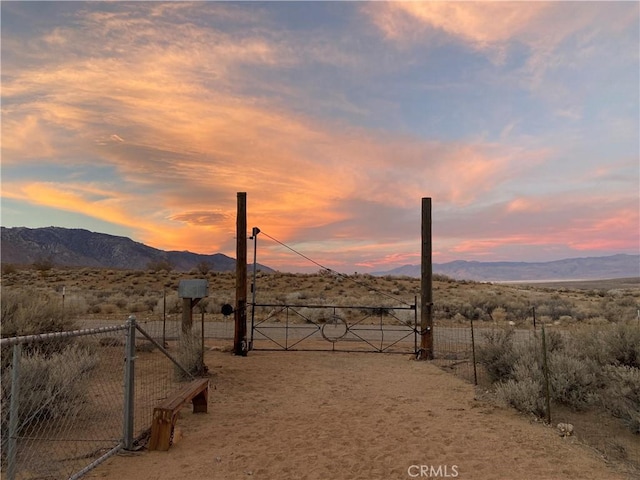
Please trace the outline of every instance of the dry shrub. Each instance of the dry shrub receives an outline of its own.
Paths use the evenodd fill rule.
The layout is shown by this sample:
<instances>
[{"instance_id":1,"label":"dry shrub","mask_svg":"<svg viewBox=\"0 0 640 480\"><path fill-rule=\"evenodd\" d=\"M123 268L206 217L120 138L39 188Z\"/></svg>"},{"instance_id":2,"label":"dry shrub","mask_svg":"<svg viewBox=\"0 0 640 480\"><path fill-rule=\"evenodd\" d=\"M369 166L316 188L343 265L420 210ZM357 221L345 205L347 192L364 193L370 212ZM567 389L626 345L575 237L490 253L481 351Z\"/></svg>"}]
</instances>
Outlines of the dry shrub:
<instances>
[{"instance_id":1,"label":"dry shrub","mask_svg":"<svg viewBox=\"0 0 640 480\"><path fill-rule=\"evenodd\" d=\"M154 273L165 272L171 272L173 269L173 265L168 260L164 259L159 259L157 260L153 260L148 263L147 269Z\"/></svg>"},{"instance_id":2,"label":"dry shrub","mask_svg":"<svg viewBox=\"0 0 640 480\"><path fill-rule=\"evenodd\" d=\"M491 316L495 322L501 323L506 321L507 319L507 311L502 307L495 307L491 313Z\"/></svg>"},{"instance_id":3,"label":"dry shrub","mask_svg":"<svg viewBox=\"0 0 640 480\"><path fill-rule=\"evenodd\" d=\"M605 342L608 348L608 353L612 364L632 367L637 369L640 368L640 326L628 324L617 324L607 331L606 329Z\"/></svg>"},{"instance_id":4,"label":"dry shrub","mask_svg":"<svg viewBox=\"0 0 640 480\"><path fill-rule=\"evenodd\" d=\"M553 400L576 410L581 410L592 404L597 400L601 383L599 372L599 366L592 360L580 359L566 352L553 352L549 357L549 372L552 395Z\"/></svg>"},{"instance_id":5,"label":"dry shrub","mask_svg":"<svg viewBox=\"0 0 640 480\"><path fill-rule=\"evenodd\" d=\"M84 296L75 293L71 293L73 294L67 295L66 294L64 307L67 313L71 312L75 315L86 313L89 309L89 303Z\"/></svg>"},{"instance_id":6,"label":"dry shrub","mask_svg":"<svg viewBox=\"0 0 640 480\"><path fill-rule=\"evenodd\" d=\"M93 313L114 314L118 313L119 312L119 308L115 305L110 303L106 303L99 306L97 306L97 311L91 312Z\"/></svg>"},{"instance_id":7,"label":"dry shrub","mask_svg":"<svg viewBox=\"0 0 640 480\"><path fill-rule=\"evenodd\" d=\"M53 268L54 264L53 259L50 257L40 257L34 261L32 265L34 269L41 272L45 272L50 270Z\"/></svg>"},{"instance_id":8,"label":"dry shrub","mask_svg":"<svg viewBox=\"0 0 640 480\"><path fill-rule=\"evenodd\" d=\"M537 337L528 342L514 345L510 334L497 332L509 332L499 330L488 336L491 340L488 346L481 347L479 358L483 359L493 381L500 384L497 388L503 403L509 403L526 412L537 413L529 407L543 400L543 388L544 382L542 349L540 341ZM592 360L582 359L565 350L563 337L558 332L548 332L546 341L548 360L551 400L578 411L595 402L601 383L597 363ZM541 397L524 403L520 396L526 391ZM519 408L516 404L523 404L523 409Z\"/></svg>"},{"instance_id":9,"label":"dry shrub","mask_svg":"<svg viewBox=\"0 0 640 480\"><path fill-rule=\"evenodd\" d=\"M604 373L608 381L606 386L601 395L602 405L614 416L620 418L627 427L636 435L640 435L640 369L628 366L616 366L610 365L605 367Z\"/></svg>"},{"instance_id":10,"label":"dry shrub","mask_svg":"<svg viewBox=\"0 0 640 480\"><path fill-rule=\"evenodd\" d=\"M10 275L14 274L18 272L18 270L16 266L12 264L4 264L3 262L1 269L2 275Z\"/></svg>"},{"instance_id":11,"label":"dry shrub","mask_svg":"<svg viewBox=\"0 0 640 480\"><path fill-rule=\"evenodd\" d=\"M585 359L594 359L599 365L621 365L640 368L640 327L631 323L622 323L598 328L594 327L582 329L574 334L571 339L571 346L577 357Z\"/></svg>"},{"instance_id":12,"label":"dry shrub","mask_svg":"<svg viewBox=\"0 0 640 480\"><path fill-rule=\"evenodd\" d=\"M581 410L594 405L601 405L613 415L620 418L633 433L640 434L640 369L637 365L640 345L640 328L630 324L619 324L603 329L592 328L577 332L566 337L557 332L547 332L546 340L551 400L555 403L564 405L574 410ZM479 347L477 357L485 366L495 386L496 399L501 403L512 406L522 411L542 416L544 399L543 353L540 338L536 337L523 343L514 344L511 330L493 330L485 334L486 343Z\"/></svg>"},{"instance_id":13,"label":"dry shrub","mask_svg":"<svg viewBox=\"0 0 640 480\"><path fill-rule=\"evenodd\" d=\"M161 315L164 313L169 314L176 314L181 312L182 308L182 298L181 300L176 292L171 294L167 295L163 298L158 299L154 309L154 313Z\"/></svg>"},{"instance_id":14,"label":"dry shrub","mask_svg":"<svg viewBox=\"0 0 640 480\"><path fill-rule=\"evenodd\" d=\"M503 405L513 407L522 412L531 413L539 417L543 417L545 413L544 397L542 394L542 387L540 383L532 378L525 378L519 381L511 379L497 385L495 390L496 400Z\"/></svg>"},{"instance_id":15,"label":"dry shrub","mask_svg":"<svg viewBox=\"0 0 640 480\"><path fill-rule=\"evenodd\" d=\"M84 382L98 361L87 349L76 344L73 339L66 338L26 344L23 347L20 378L21 385L19 402L21 415L21 423L39 421L71 414L85 402L84 389ZM69 317L74 314L74 306L79 302L72 302L63 309L61 299L34 289L11 289L3 288L1 309L2 337L8 337L66 331L75 329L76 325ZM8 419L11 386L12 358L11 348L2 348L2 439L6 438L6 426Z\"/></svg>"},{"instance_id":16,"label":"dry shrub","mask_svg":"<svg viewBox=\"0 0 640 480\"><path fill-rule=\"evenodd\" d=\"M202 375L205 371L203 360L202 340L199 334L195 332L188 333L183 333L180 342L178 350L178 363L192 375ZM176 376L180 379L184 379L188 377L182 370L177 367L175 367Z\"/></svg>"},{"instance_id":17,"label":"dry shrub","mask_svg":"<svg viewBox=\"0 0 640 480\"><path fill-rule=\"evenodd\" d=\"M333 309L327 308L315 308L302 307L294 309L297 315L291 317L294 323L301 322L320 324L331 322L334 317L334 313ZM336 311L335 315L340 317L340 312Z\"/></svg>"},{"instance_id":18,"label":"dry shrub","mask_svg":"<svg viewBox=\"0 0 640 480\"><path fill-rule=\"evenodd\" d=\"M127 297L122 293L118 293L111 295L109 298L109 302L116 305L119 309L123 309L127 306L128 301Z\"/></svg>"},{"instance_id":19,"label":"dry shrub","mask_svg":"<svg viewBox=\"0 0 640 480\"><path fill-rule=\"evenodd\" d=\"M2 293L1 311L2 337L7 337L65 331L74 329L76 324L69 318L76 314L73 304L68 307L63 308L61 298L55 298L44 292L28 288L2 288Z\"/></svg>"},{"instance_id":20,"label":"dry shrub","mask_svg":"<svg viewBox=\"0 0 640 480\"><path fill-rule=\"evenodd\" d=\"M416 322L416 316L414 310L392 310L391 315L396 321L400 323L408 326L413 327ZM420 320L418 316L418 323Z\"/></svg>"},{"instance_id":21,"label":"dry shrub","mask_svg":"<svg viewBox=\"0 0 640 480\"><path fill-rule=\"evenodd\" d=\"M132 302L127 305L127 312L130 313L135 313L144 312L148 311L148 308L145 302L137 301L139 302Z\"/></svg>"},{"instance_id":22,"label":"dry shrub","mask_svg":"<svg viewBox=\"0 0 640 480\"><path fill-rule=\"evenodd\" d=\"M308 299L308 294L305 292L299 291L296 291L286 294L285 298L285 302L288 304L298 304L301 302L300 301Z\"/></svg>"},{"instance_id":23,"label":"dry shrub","mask_svg":"<svg viewBox=\"0 0 640 480\"><path fill-rule=\"evenodd\" d=\"M142 300L145 306L145 311L152 312L153 312L157 303L157 298L154 296L148 296L150 297L146 297Z\"/></svg>"},{"instance_id":24,"label":"dry shrub","mask_svg":"<svg viewBox=\"0 0 640 480\"><path fill-rule=\"evenodd\" d=\"M510 329L493 329L482 333L484 340L484 344L479 347L477 354L477 361L484 365L492 382L505 381L512 378L513 367L516 359L513 340L514 330Z\"/></svg>"},{"instance_id":25,"label":"dry shrub","mask_svg":"<svg viewBox=\"0 0 640 480\"><path fill-rule=\"evenodd\" d=\"M497 345L503 344L508 341L509 355L505 356L494 355L493 360L496 364L492 368L494 375L501 374L501 378L498 379L495 391L496 398L500 404L512 406L520 411L534 414L541 417L545 414L543 390L544 378L541 364L538 360L538 355L535 344L530 343L514 345L510 334L495 335ZM493 352L500 347L492 345Z\"/></svg>"},{"instance_id":26,"label":"dry shrub","mask_svg":"<svg viewBox=\"0 0 640 480\"><path fill-rule=\"evenodd\" d=\"M225 291L216 292L215 298L209 298L206 304L205 311L206 313L215 314L221 314L222 306L226 304L232 305L234 304L235 292Z\"/></svg>"},{"instance_id":27,"label":"dry shrub","mask_svg":"<svg viewBox=\"0 0 640 480\"><path fill-rule=\"evenodd\" d=\"M467 318L465 317L461 314L460 313L456 313L453 318L453 321L457 323L463 324L467 324L468 322Z\"/></svg>"},{"instance_id":28,"label":"dry shrub","mask_svg":"<svg viewBox=\"0 0 640 480\"><path fill-rule=\"evenodd\" d=\"M41 422L69 417L75 417L87 401L87 383L91 374L98 364L98 357L88 349L78 344L71 344L59 352L51 353L46 352L46 348L36 348L21 358L20 369L19 423L23 429ZM9 408L13 366L9 365L2 373L2 433L3 445L8 436Z\"/></svg>"}]
</instances>

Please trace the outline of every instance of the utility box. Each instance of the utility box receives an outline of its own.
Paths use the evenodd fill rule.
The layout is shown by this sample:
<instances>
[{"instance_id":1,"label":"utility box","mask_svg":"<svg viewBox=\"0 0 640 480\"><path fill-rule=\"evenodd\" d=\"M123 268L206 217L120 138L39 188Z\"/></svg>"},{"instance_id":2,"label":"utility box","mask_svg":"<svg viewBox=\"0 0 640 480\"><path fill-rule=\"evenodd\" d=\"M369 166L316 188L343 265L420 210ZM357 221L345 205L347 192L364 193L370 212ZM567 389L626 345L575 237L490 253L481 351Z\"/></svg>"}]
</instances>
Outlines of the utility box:
<instances>
[{"instance_id":1,"label":"utility box","mask_svg":"<svg viewBox=\"0 0 640 480\"><path fill-rule=\"evenodd\" d=\"M204 279L189 279L187 280L180 280L178 287L178 294L180 298L187 299L199 299L203 298L208 297L208 281Z\"/></svg>"}]
</instances>

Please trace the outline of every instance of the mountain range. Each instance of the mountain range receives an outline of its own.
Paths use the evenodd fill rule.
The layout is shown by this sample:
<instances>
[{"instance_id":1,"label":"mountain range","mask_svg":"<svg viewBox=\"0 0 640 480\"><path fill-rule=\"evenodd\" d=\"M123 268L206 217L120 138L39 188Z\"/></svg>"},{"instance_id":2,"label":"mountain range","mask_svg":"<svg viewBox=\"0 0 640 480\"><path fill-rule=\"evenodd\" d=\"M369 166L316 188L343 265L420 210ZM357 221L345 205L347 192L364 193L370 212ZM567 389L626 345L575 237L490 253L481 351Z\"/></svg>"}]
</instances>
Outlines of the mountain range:
<instances>
[{"instance_id":1,"label":"mountain range","mask_svg":"<svg viewBox=\"0 0 640 480\"><path fill-rule=\"evenodd\" d=\"M129 238L93 232L82 229L70 229L58 227L35 228L17 227L11 228L1 227L0 257L2 264L30 265L37 261L48 260L56 266L93 267L143 270L166 261L176 271L190 271L202 263L206 263L211 271L235 271L237 260L220 253L208 255L194 253L187 251L163 251L134 241ZM274 272L271 268L257 264L258 269L265 272Z\"/></svg>"},{"instance_id":2,"label":"mountain range","mask_svg":"<svg viewBox=\"0 0 640 480\"><path fill-rule=\"evenodd\" d=\"M0 257L2 264L29 265L47 258L54 266L96 267L145 270L153 263L168 262L175 271L190 271L205 262L211 271L235 271L236 260L221 253L206 255L183 251L165 251L150 247L126 237L97 233L82 229L70 229L58 227L35 228L17 227L1 227ZM460 280L493 281L589 280L640 277L640 255L617 254L609 256L566 259L548 262L484 262L460 260L441 264L433 264L433 273ZM373 274L386 275L420 277L421 265L406 265L395 269ZM275 271L263 265L256 266L265 273Z\"/></svg>"},{"instance_id":3,"label":"mountain range","mask_svg":"<svg viewBox=\"0 0 640 480\"><path fill-rule=\"evenodd\" d=\"M454 279L462 280L487 281L532 281L577 280L597 280L606 279L640 277L640 255L617 254L609 256L595 257L572 258L546 262L484 262L459 260L440 264L433 264L432 269L434 274L441 274ZM383 275L421 277L421 265L406 265L401 267L384 272L379 272L374 275Z\"/></svg>"}]
</instances>

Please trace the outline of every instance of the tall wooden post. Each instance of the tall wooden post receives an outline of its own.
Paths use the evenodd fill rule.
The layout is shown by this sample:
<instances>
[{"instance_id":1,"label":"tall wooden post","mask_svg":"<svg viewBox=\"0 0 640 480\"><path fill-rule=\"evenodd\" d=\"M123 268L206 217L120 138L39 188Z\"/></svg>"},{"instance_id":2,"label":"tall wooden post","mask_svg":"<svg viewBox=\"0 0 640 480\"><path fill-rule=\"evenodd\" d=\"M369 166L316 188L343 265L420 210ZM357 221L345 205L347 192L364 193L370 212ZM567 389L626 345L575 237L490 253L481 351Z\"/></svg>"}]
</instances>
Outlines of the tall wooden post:
<instances>
[{"instance_id":1,"label":"tall wooden post","mask_svg":"<svg viewBox=\"0 0 640 480\"><path fill-rule=\"evenodd\" d=\"M237 192L237 229L236 234L237 240L236 247L236 302L235 309L234 354L239 355L246 356L248 348L247 343L246 320L247 282L247 231L246 208L246 192Z\"/></svg>"},{"instance_id":2,"label":"tall wooden post","mask_svg":"<svg viewBox=\"0 0 640 480\"><path fill-rule=\"evenodd\" d=\"M419 358L422 360L430 360L434 358L433 339L433 321L432 274L432 237L431 198L422 198L422 216L421 269L421 345Z\"/></svg>"}]
</instances>

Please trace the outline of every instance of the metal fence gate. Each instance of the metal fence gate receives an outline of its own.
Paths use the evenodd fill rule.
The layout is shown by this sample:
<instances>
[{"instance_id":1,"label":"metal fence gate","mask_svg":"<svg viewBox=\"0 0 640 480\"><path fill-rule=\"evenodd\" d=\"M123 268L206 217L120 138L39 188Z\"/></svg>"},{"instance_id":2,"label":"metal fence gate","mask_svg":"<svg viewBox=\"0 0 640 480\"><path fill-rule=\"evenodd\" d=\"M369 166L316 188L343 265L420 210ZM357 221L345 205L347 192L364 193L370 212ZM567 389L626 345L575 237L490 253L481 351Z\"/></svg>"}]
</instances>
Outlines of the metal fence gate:
<instances>
[{"instance_id":1,"label":"metal fence gate","mask_svg":"<svg viewBox=\"0 0 640 480\"><path fill-rule=\"evenodd\" d=\"M419 329L416 304L411 305L397 306L294 305L290 304L252 304L249 349L260 350L332 351L355 352L402 353L417 354Z\"/></svg>"}]
</instances>

